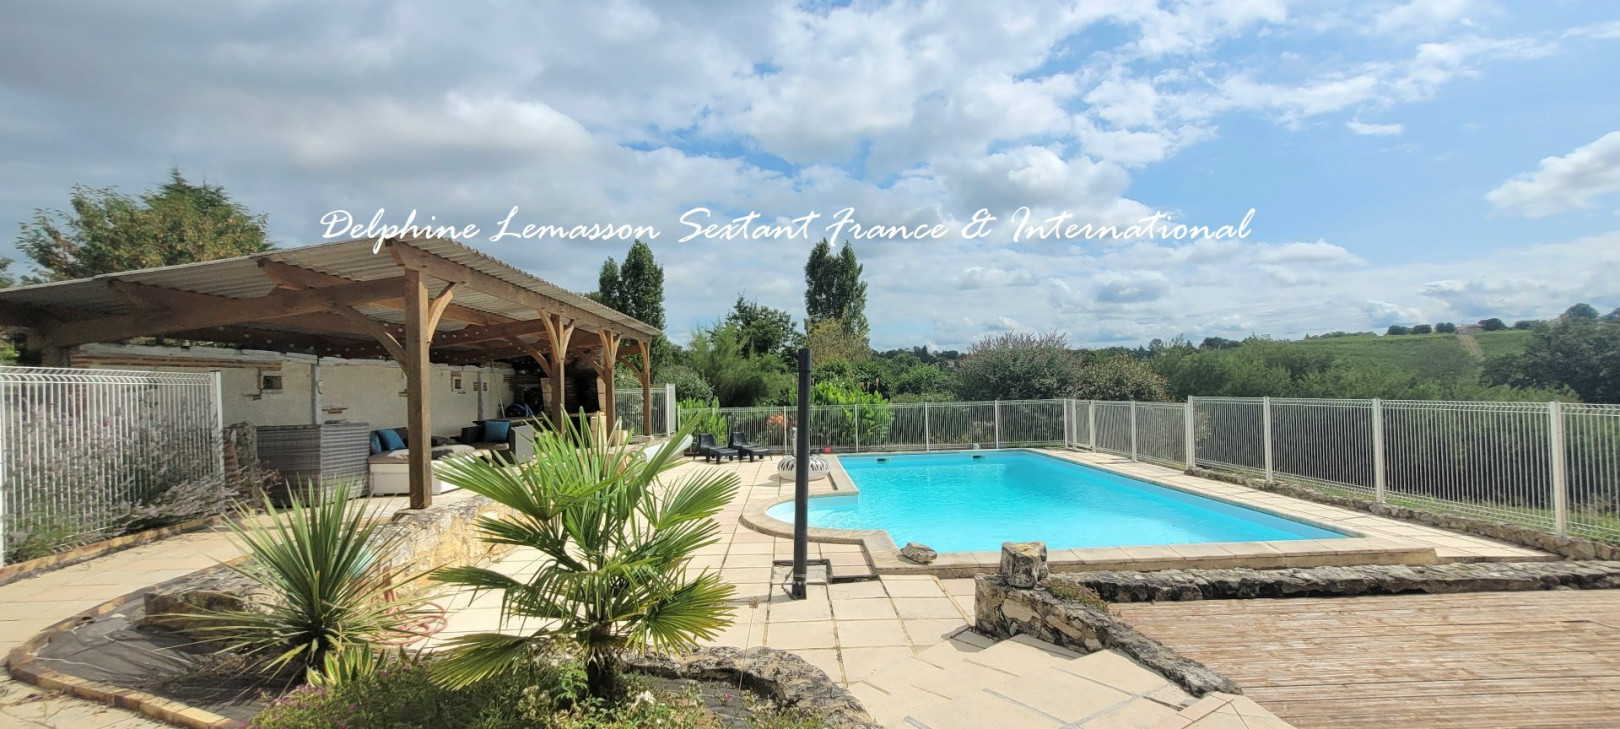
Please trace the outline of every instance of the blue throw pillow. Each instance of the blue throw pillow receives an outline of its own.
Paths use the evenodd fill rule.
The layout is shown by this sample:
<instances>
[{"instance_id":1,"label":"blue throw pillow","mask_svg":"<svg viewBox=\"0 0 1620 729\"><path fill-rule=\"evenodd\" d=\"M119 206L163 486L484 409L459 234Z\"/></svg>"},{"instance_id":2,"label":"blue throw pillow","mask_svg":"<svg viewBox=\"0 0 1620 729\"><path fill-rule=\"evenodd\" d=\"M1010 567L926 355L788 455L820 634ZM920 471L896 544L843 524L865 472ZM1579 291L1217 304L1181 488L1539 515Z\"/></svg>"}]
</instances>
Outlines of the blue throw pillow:
<instances>
[{"instance_id":1,"label":"blue throw pillow","mask_svg":"<svg viewBox=\"0 0 1620 729\"><path fill-rule=\"evenodd\" d=\"M402 450L407 447L405 442L396 430L391 429L379 431L382 448L386 451Z\"/></svg>"},{"instance_id":2,"label":"blue throw pillow","mask_svg":"<svg viewBox=\"0 0 1620 729\"><path fill-rule=\"evenodd\" d=\"M510 421L486 421L483 425L483 442L491 443L504 442L508 440L510 433Z\"/></svg>"},{"instance_id":3,"label":"blue throw pillow","mask_svg":"<svg viewBox=\"0 0 1620 729\"><path fill-rule=\"evenodd\" d=\"M370 452L373 456L382 452L382 447L380 438L377 432L373 431L370 436Z\"/></svg>"}]
</instances>

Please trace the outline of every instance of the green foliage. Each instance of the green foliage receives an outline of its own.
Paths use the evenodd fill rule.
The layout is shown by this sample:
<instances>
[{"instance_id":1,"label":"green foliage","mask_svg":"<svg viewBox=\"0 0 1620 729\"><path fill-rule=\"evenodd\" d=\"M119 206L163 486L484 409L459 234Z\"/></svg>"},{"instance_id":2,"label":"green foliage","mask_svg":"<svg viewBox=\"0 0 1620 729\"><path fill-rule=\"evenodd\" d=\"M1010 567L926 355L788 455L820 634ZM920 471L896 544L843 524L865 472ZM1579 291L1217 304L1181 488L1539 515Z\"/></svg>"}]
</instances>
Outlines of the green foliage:
<instances>
[{"instance_id":1,"label":"green foliage","mask_svg":"<svg viewBox=\"0 0 1620 729\"><path fill-rule=\"evenodd\" d=\"M858 263L852 246L847 241L836 256L832 253L830 244L824 238L814 246L805 267L806 287L806 332L811 332L816 324L830 320L839 320L847 331L864 338L869 330L865 310L867 285L859 279L864 268Z\"/></svg>"},{"instance_id":2,"label":"green foliage","mask_svg":"<svg viewBox=\"0 0 1620 729\"><path fill-rule=\"evenodd\" d=\"M1112 400L1164 401L1170 399L1165 378L1154 371L1148 363L1125 356L1099 357L1085 364L1080 375L1080 381L1074 391L1073 397L1084 399Z\"/></svg>"},{"instance_id":3,"label":"green foliage","mask_svg":"<svg viewBox=\"0 0 1620 729\"><path fill-rule=\"evenodd\" d=\"M1566 388L1588 403L1620 403L1620 325L1595 318L1564 316L1553 324L1535 329L1522 353L1495 358L1487 364L1485 378L1490 382L1521 388Z\"/></svg>"},{"instance_id":4,"label":"green foliage","mask_svg":"<svg viewBox=\"0 0 1620 729\"><path fill-rule=\"evenodd\" d=\"M1439 322L1434 327L1434 332L1439 333L1449 334L1456 333L1457 328L1455 324L1450 322Z\"/></svg>"},{"instance_id":5,"label":"green foliage","mask_svg":"<svg viewBox=\"0 0 1620 729\"><path fill-rule=\"evenodd\" d=\"M1433 333L1433 328L1427 324L1419 324L1413 326L1410 330L1410 334L1415 335L1425 335Z\"/></svg>"},{"instance_id":6,"label":"green foliage","mask_svg":"<svg viewBox=\"0 0 1620 729\"><path fill-rule=\"evenodd\" d=\"M679 428L684 431L689 430L695 437L700 434L708 434L714 436L717 442L723 442L728 436L727 425L724 415L719 412L719 402L711 398L707 400L693 399L679 401Z\"/></svg>"},{"instance_id":7,"label":"green foliage","mask_svg":"<svg viewBox=\"0 0 1620 729\"><path fill-rule=\"evenodd\" d=\"M1595 308L1588 304L1584 303L1578 303L1568 308L1561 316L1560 319L1594 321L1599 319L1599 313Z\"/></svg>"},{"instance_id":8,"label":"green foliage","mask_svg":"<svg viewBox=\"0 0 1620 729\"><path fill-rule=\"evenodd\" d=\"M200 631L234 651L261 660L271 672L287 666L322 672L334 651L366 650L380 641L413 637L410 626L427 614L420 599L397 596L394 591L415 579L401 568L383 564L380 559L397 551L400 533L380 529L385 522L359 508L347 508L347 488L330 489L326 498L317 498L313 487L286 509L277 509L267 497L264 501L265 516L258 520L244 510L240 519L230 522L236 547L250 559L229 569L255 582L271 598L263 610L219 610L200 613Z\"/></svg>"},{"instance_id":9,"label":"green foliage","mask_svg":"<svg viewBox=\"0 0 1620 729\"><path fill-rule=\"evenodd\" d=\"M1082 604L1107 613L1109 609L1108 603L1093 588L1065 579L1058 578L1049 580L1046 586L1049 592L1060 599Z\"/></svg>"},{"instance_id":10,"label":"green foliage","mask_svg":"<svg viewBox=\"0 0 1620 729\"><path fill-rule=\"evenodd\" d=\"M1386 335L1391 336L1406 335L1411 333L1411 329L1402 325L1390 325L1386 331Z\"/></svg>"},{"instance_id":11,"label":"green foliage","mask_svg":"<svg viewBox=\"0 0 1620 729\"><path fill-rule=\"evenodd\" d=\"M1502 330L1507 327L1500 318L1488 318L1477 323L1484 331L1489 332Z\"/></svg>"},{"instance_id":12,"label":"green foliage","mask_svg":"<svg viewBox=\"0 0 1620 729\"><path fill-rule=\"evenodd\" d=\"M843 320L830 318L812 323L804 339L804 346L810 348L813 366L840 359L852 363L870 357L872 352L865 332L851 329Z\"/></svg>"},{"instance_id":13,"label":"green foliage","mask_svg":"<svg viewBox=\"0 0 1620 729\"><path fill-rule=\"evenodd\" d=\"M16 278L10 271L10 266L14 263L13 259L0 257L0 289L9 288L16 284Z\"/></svg>"},{"instance_id":14,"label":"green foliage","mask_svg":"<svg viewBox=\"0 0 1620 729\"><path fill-rule=\"evenodd\" d=\"M788 312L762 305L739 296L733 308L724 321L728 325L735 327L738 331L743 352L749 356L777 356L789 363L793 358L793 347L796 334L792 319Z\"/></svg>"},{"instance_id":15,"label":"green foliage","mask_svg":"<svg viewBox=\"0 0 1620 729\"><path fill-rule=\"evenodd\" d=\"M744 352L741 332L733 325L723 324L711 330L698 329L694 332L688 353L689 365L707 381L722 406L730 407L751 406L775 401L790 384L792 379L785 364L780 358L772 356L749 356Z\"/></svg>"},{"instance_id":16,"label":"green foliage","mask_svg":"<svg viewBox=\"0 0 1620 729\"><path fill-rule=\"evenodd\" d=\"M919 363L900 372L895 376L892 391L895 398L911 395L916 396L934 395L933 401L941 401L954 399L954 393L957 388L957 377L950 372L936 366Z\"/></svg>"},{"instance_id":17,"label":"green foliage","mask_svg":"<svg viewBox=\"0 0 1620 729\"><path fill-rule=\"evenodd\" d=\"M447 688L433 681L437 667L433 660L399 662L366 677L332 686L306 685L278 699L248 722L249 729L638 729L649 726L665 729L723 729L730 726L705 707L704 697L694 691L668 692L631 676L622 695L611 701L596 700L585 694L577 679L583 673L579 664L564 657L537 654L510 672L460 688ZM737 707L747 726L763 729L810 729L824 724L815 718L737 695L724 695L718 700Z\"/></svg>"},{"instance_id":18,"label":"green foliage","mask_svg":"<svg viewBox=\"0 0 1620 729\"><path fill-rule=\"evenodd\" d=\"M113 272L218 259L265 251L271 248L265 233L266 218L231 200L222 187L208 184L193 185L176 169L171 169L169 182L136 198L111 190L75 186L70 199L71 212L36 210L33 222L23 224L18 246L33 262L42 281L54 281L86 277Z\"/></svg>"},{"instance_id":19,"label":"green foliage","mask_svg":"<svg viewBox=\"0 0 1620 729\"><path fill-rule=\"evenodd\" d=\"M1042 335L1022 333L1009 333L982 339L971 347L957 369L958 379L957 394L961 400L980 401L1003 399L1041 399L1071 397L1081 382L1081 364L1077 356L1069 350L1066 338L1061 332Z\"/></svg>"},{"instance_id":20,"label":"green foliage","mask_svg":"<svg viewBox=\"0 0 1620 729\"><path fill-rule=\"evenodd\" d=\"M435 671L435 679L447 687L460 688L519 669L535 653L564 640L582 650L593 696L607 696L615 685L622 650L687 651L732 623L727 603L735 590L710 571L689 574L687 564L696 551L718 542L719 527L711 518L737 494L737 474L704 468L659 484L659 476L678 465L676 449L664 446L651 453L630 451L593 437L591 430L569 426L560 431L546 430L533 436L535 459L525 468L512 468L483 459L451 459L437 469L445 480L512 509L509 517L480 519L477 524L486 541L537 550L551 566L524 580L479 567L439 569L436 578L458 587L501 592L503 615L529 619L535 630L521 636L486 632L452 639ZM689 427L676 431L676 443L692 433Z\"/></svg>"},{"instance_id":21,"label":"green foliage","mask_svg":"<svg viewBox=\"0 0 1620 729\"><path fill-rule=\"evenodd\" d=\"M668 365L657 370L654 382L674 384L677 401L700 400L706 401L714 398L714 392L706 380L697 372L687 365Z\"/></svg>"}]
</instances>

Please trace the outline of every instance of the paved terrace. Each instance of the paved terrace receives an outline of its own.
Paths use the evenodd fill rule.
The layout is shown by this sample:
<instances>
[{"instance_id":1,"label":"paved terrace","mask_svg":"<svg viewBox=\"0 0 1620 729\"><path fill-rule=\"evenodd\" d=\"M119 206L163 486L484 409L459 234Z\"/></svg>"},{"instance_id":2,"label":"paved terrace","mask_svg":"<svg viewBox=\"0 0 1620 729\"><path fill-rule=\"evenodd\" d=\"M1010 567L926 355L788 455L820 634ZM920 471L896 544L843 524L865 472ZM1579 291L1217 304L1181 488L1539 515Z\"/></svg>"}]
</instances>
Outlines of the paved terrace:
<instances>
[{"instance_id":1,"label":"paved terrace","mask_svg":"<svg viewBox=\"0 0 1620 729\"><path fill-rule=\"evenodd\" d=\"M957 726L1048 727L1287 727L1249 699L1213 697L1181 709L1189 700L1161 678L1108 651L1083 657L1032 641L993 642L968 630L973 612L971 580L919 575L886 575L878 579L812 587L808 601L789 601L771 585L772 560L791 556L791 542L754 531L739 521L744 510L757 502L773 502L791 495L792 485L775 479L775 459L753 463L681 464L674 476L708 467L736 471L743 481L739 498L718 516L723 539L697 556L695 567L718 568L723 578L738 586L737 623L715 642L738 647L766 646L794 651L852 689L883 724L911 729L946 729ZM236 556L224 533L202 532L171 538L0 587L0 650L7 650L55 622L106 601ZM1274 512L1432 544L1443 560L1539 558L1544 555L1508 545L1183 475L1176 471L1107 456L1065 452L1065 457L1267 509ZM161 726L127 712L43 693L0 677L0 725L68 729L135 729ZM453 610L449 627L436 640L499 628L499 595L457 594L441 600ZM835 571L870 571L859 545L812 543L810 556L830 559ZM518 575L540 568L537 555L520 551L509 556L498 568ZM1188 558L1209 559L1207 548L1156 547ZM1620 637L1606 637L1591 650L1620 652ZM1520 593L1499 598L1508 606L1534 598ZM369 505L392 509L403 501L377 499ZM1228 606L1234 616L1250 607Z\"/></svg>"}]
</instances>

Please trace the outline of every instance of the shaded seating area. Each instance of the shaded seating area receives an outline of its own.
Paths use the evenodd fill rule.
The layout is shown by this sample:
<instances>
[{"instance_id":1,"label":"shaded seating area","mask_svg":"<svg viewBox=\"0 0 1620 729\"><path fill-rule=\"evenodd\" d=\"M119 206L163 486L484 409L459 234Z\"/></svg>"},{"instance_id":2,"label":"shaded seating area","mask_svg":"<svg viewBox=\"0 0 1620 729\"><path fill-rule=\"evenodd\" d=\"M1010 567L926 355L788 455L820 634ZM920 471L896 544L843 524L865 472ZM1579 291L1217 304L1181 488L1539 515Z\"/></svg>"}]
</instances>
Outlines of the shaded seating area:
<instances>
[{"instance_id":1,"label":"shaded seating area","mask_svg":"<svg viewBox=\"0 0 1620 729\"><path fill-rule=\"evenodd\" d=\"M734 448L718 446L713 434L703 433L698 435L695 447L698 455L703 456L706 462L711 461L717 463L727 459L736 460L740 453Z\"/></svg>"},{"instance_id":2,"label":"shaded seating area","mask_svg":"<svg viewBox=\"0 0 1620 729\"><path fill-rule=\"evenodd\" d=\"M434 423L428 383L429 364L472 365L517 358L532 358L548 381L548 421L562 422L569 364L587 364L600 380L604 422L616 424L614 383L617 365L629 366L642 387L642 432L651 432L650 343L661 330L449 239L411 236L383 240L359 239L265 252L221 260L114 273L89 278L17 287L0 291L0 325L25 330L27 351L38 354L46 367L69 367L76 346L154 337L347 359L392 359L404 373L405 433L432 433ZM431 473L434 444L417 449L407 442L404 448L380 448L375 455L397 452L404 465L412 509L432 504ZM475 443L488 447L501 442L485 421Z\"/></svg>"}]
</instances>

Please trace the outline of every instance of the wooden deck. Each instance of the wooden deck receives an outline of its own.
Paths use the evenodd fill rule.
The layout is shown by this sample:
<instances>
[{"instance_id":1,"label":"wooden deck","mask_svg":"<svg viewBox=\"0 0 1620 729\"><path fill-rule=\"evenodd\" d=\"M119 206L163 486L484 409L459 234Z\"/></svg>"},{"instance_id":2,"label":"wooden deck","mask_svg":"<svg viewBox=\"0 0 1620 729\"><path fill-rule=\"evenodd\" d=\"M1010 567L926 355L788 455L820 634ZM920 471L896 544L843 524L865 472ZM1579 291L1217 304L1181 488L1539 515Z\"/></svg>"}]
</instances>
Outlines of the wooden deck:
<instances>
[{"instance_id":1,"label":"wooden deck","mask_svg":"<svg viewBox=\"0 0 1620 729\"><path fill-rule=\"evenodd\" d=\"M1620 590L1601 590L1315 599L1282 599L1115 605L1116 613L1141 631L1230 677L1248 696L1301 729L1375 728L1379 729L1563 727L1620 727Z\"/></svg>"}]
</instances>

